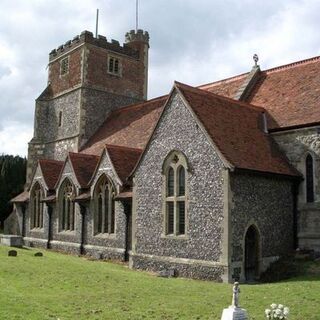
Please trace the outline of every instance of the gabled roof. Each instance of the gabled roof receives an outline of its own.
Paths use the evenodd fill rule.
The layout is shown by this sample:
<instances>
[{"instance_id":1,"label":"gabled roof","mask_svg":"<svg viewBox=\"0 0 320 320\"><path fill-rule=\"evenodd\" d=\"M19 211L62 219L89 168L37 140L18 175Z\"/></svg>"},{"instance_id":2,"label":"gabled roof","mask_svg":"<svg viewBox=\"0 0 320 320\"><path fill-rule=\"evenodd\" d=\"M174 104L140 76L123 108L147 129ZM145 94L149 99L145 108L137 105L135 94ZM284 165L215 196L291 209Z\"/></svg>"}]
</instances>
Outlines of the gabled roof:
<instances>
[{"instance_id":1,"label":"gabled roof","mask_svg":"<svg viewBox=\"0 0 320 320\"><path fill-rule=\"evenodd\" d=\"M268 128L273 129L299 126L303 126L320 122L320 57L316 57L304 60L263 71L261 71L258 79L247 98L246 101L255 105L264 107L268 112ZM233 98L237 90L245 80L248 73L201 86L198 88L211 92Z\"/></svg>"},{"instance_id":2,"label":"gabled roof","mask_svg":"<svg viewBox=\"0 0 320 320\"><path fill-rule=\"evenodd\" d=\"M131 148L119 146L111 145L106 145L106 149L115 170L118 176L123 183L126 181L139 159L142 153L142 149Z\"/></svg>"},{"instance_id":3,"label":"gabled roof","mask_svg":"<svg viewBox=\"0 0 320 320\"><path fill-rule=\"evenodd\" d=\"M28 202L29 200L29 193L28 191L24 191L9 201L12 203L21 203Z\"/></svg>"},{"instance_id":4,"label":"gabled roof","mask_svg":"<svg viewBox=\"0 0 320 320\"><path fill-rule=\"evenodd\" d=\"M242 74L232 77L221 80L207 84L202 85L197 87L200 89L212 92L219 95L231 98L234 98L237 92L241 86L244 82L246 78L249 74L249 72Z\"/></svg>"},{"instance_id":5,"label":"gabled roof","mask_svg":"<svg viewBox=\"0 0 320 320\"><path fill-rule=\"evenodd\" d=\"M94 172L99 160L99 157L95 155L91 155L78 153L69 152L68 159L70 159L70 162L77 180L79 183L81 188L87 188L90 180Z\"/></svg>"},{"instance_id":6,"label":"gabled roof","mask_svg":"<svg viewBox=\"0 0 320 320\"><path fill-rule=\"evenodd\" d=\"M179 83L174 84L181 93L198 118L221 153L225 157L227 161L237 168L294 176L299 174L294 168L290 166L286 158L279 150L273 139L263 131L263 117L264 109L224 97Z\"/></svg>"},{"instance_id":7,"label":"gabled roof","mask_svg":"<svg viewBox=\"0 0 320 320\"><path fill-rule=\"evenodd\" d=\"M270 121L269 128L287 127L304 125L320 121L320 57L317 57L297 62L287 65L267 70L261 73L260 78L250 95L247 101L254 104L262 106L267 109L273 121Z\"/></svg>"},{"instance_id":8,"label":"gabled roof","mask_svg":"<svg viewBox=\"0 0 320 320\"><path fill-rule=\"evenodd\" d=\"M143 149L149 138L164 106L167 96L164 96L141 103L121 108L111 113L103 124L89 140L82 149L80 153L100 155L106 144Z\"/></svg>"},{"instance_id":9,"label":"gabled roof","mask_svg":"<svg viewBox=\"0 0 320 320\"><path fill-rule=\"evenodd\" d=\"M38 163L39 163L44 180L49 190L53 190L59 178L64 162L60 161L43 159L40 159Z\"/></svg>"}]
</instances>

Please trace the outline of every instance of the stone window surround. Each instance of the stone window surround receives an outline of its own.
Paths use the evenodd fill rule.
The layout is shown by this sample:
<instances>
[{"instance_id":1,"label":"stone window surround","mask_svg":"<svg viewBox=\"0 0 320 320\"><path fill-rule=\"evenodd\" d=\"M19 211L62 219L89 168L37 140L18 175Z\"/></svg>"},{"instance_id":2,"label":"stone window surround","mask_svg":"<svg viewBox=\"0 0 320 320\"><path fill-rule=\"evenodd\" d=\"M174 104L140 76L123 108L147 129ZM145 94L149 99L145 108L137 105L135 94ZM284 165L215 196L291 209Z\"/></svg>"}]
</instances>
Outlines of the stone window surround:
<instances>
[{"instance_id":1,"label":"stone window surround","mask_svg":"<svg viewBox=\"0 0 320 320\"><path fill-rule=\"evenodd\" d=\"M63 77L69 74L70 64L70 57L68 54L68 56L61 59L60 62L60 77Z\"/></svg>"},{"instance_id":2,"label":"stone window surround","mask_svg":"<svg viewBox=\"0 0 320 320\"><path fill-rule=\"evenodd\" d=\"M162 187L162 203L163 231L161 238L179 239L184 240L189 239L188 232L188 193L188 177L189 167L187 159L183 152L176 150L172 150L167 156L163 162L162 171L163 184ZM185 230L184 234L178 234L178 219L177 202L180 201L185 201ZM168 221L167 212L167 206L168 200L174 202L174 230L173 234L167 234L167 225ZM177 173L180 167L183 167L185 171L185 196L178 196L177 190L179 189L178 177ZM168 172L171 166L173 167L175 180L174 183L174 196L167 197L167 192ZM172 165L173 161L177 156L178 161Z\"/></svg>"},{"instance_id":3,"label":"stone window surround","mask_svg":"<svg viewBox=\"0 0 320 320\"><path fill-rule=\"evenodd\" d=\"M311 152L307 152L304 156L304 184L303 182L304 197L305 203L314 203L315 201L315 186L316 176L315 178L316 167L315 154L314 156ZM313 185L313 201L308 201L307 198L308 197L307 192L307 166L307 161L308 157L311 157L312 161L312 167Z\"/></svg>"},{"instance_id":4,"label":"stone window surround","mask_svg":"<svg viewBox=\"0 0 320 320\"><path fill-rule=\"evenodd\" d=\"M115 238L116 236L116 221L115 206L115 202L114 198L116 194L116 189L114 184L110 176L109 177L106 173L102 173L99 178L98 178L94 187L93 194L93 209L94 207L93 214L93 223L92 236L99 238ZM99 194L98 192L99 187L103 184L108 184L109 188L109 190L111 189L112 191L110 195L112 194L113 200L112 199L113 205L113 207L109 197L109 203L107 215L108 215L108 219L109 223L108 231L110 231L111 211L112 209L113 211L113 216L114 214L113 220L114 226L113 228L114 232L112 233L110 232L98 233L97 228L98 230L98 220L97 222L98 216L98 198Z\"/></svg>"},{"instance_id":5,"label":"stone window surround","mask_svg":"<svg viewBox=\"0 0 320 320\"><path fill-rule=\"evenodd\" d=\"M34 230L35 231L39 231L43 230L43 212L44 206L42 200L44 195L44 191L41 185L38 181L36 181L33 186L30 193L30 199L31 199L30 203L31 207L30 213L30 229ZM34 202L36 202L36 207L34 206Z\"/></svg>"},{"instance_id":6,"label":"stone window surround","mask_svg":"<svg viewBox=\"0 0 320 320\"><path fill-rule=\"evenodd\" d=\"M58 114L58 127L60 127L61 128L63 124L63 112L60 110Z\"/></svg>"},{"instance_id":7,"label":"stone window surround","mask_svg":"<svg viewBox=\"0 0 320 320\"><path fill-rule=\"evenodd\" d=\"M59 214L59 223L58 225L60 234L61 233L69 233L74 234L75 232L75 227L76 223L75 218L76 217L75 212L75 202L73 201L76 195L76 191L74 183L67 177L66 177L60 185L59 190L58 202ZM72 188L71 195L68 191L67 197L69 197L71 208L69 214L69 216L73 218L71 224L73 224L73 228L71 229L65 229L65 226L62 225L64 212L63 211L63 202L67 200L66 198L66 187L70 187Z\"/></svg>"},{"instance_id":8,"label":"stone window surround","mask_svg":"<svg viewBox=\"0 0 320 320\"><path fill-rule=\"evenodd\" d=\"M122 77L122 63L120 58L113 55L108 54L107 66L108 74L114 75L115 76ZM117 62L118 66L118 72L113 71L115 70L110 70L110 62L113 58L113 63ZM114 64L113 67L114 69Z\"/></svg>"}]
</instances>

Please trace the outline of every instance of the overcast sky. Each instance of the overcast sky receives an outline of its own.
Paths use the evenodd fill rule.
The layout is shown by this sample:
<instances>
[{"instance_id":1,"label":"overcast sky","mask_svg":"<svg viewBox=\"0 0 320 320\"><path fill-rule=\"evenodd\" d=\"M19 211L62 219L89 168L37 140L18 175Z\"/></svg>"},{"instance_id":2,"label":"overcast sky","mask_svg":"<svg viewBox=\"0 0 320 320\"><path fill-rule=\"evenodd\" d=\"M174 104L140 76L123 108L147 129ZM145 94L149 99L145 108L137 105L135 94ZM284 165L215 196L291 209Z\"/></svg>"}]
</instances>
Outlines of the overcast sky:
<instances>
[{"instance_id":1,"label":"overcast sky","mask_svg":"<svg viewBox=\"0 0 320 320\"><path fill-rule=\"evenodd\" d=\"M193 85L199 85L249 71L253 64L252 56L256 52L260 57L259 64L264 69L315 56L320 55L320 41L319 22L320 0L283 1L275 0L264 1L234 0L139 0L139 27L150 32L149 81L149 98L168 93L174 80ZM34 101L46 86L48 55L50 51L85 30L95 31L95 9L100 8L99 33L110 39L116 39L123 43L125 32L135 28L135 0L0 0L0 153L27 155L27 142L32 138L33 130Z\"/></svg>"}]
</instances>

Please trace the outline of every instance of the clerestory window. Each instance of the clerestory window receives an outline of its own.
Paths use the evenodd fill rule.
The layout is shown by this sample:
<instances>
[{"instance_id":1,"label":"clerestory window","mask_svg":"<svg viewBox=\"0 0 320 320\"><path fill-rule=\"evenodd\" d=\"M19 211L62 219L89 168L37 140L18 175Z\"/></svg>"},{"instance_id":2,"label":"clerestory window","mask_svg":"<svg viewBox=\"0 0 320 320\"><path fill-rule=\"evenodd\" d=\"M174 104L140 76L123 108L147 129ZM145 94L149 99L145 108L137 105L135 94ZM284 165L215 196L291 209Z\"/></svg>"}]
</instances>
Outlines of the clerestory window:
<instances>
[{"instance_id":1,"label":"clerestory window","mask_svg":"<svg viewBox=\"0 0 320 320\"><path fill-rule=\"evenodd\" d=\"M114 202L115 190L112 183L106 176L102 176L98 182L95 191L95 216L94 220L95 230L95 234L115 234L115 207Z\"/></svg>"},{"instance_id":2,"label":"clerestory window","mask_svg":"<svg viewBox=\"0 0 320 320\"><path fill-rule=\"evenodd\" d=\"M186 234L186 193L187 163L184 155L178 152L174 152L165 160L164 167L165 189L164 205L165 209L165 234L177 236Z\"/></svg>"},{"instance_id":3,"label":"clerestory window","mask_svg":"<svg viewBox=\"0 0 320 320\"><path fill-rule=\"evenodd\" d=\"M43 204L42 200L43 196L43 190L39 183L37 182L34 186L31 193L31 228L43 228Z\"/></svg>"},{"instance_id":4,"label":"clerestory window","mask_svg":"<svg viewBox=\"0 0 320 320\"><path fill-rule=\"evenodd\" d=\"M72 184L70 180L66 179L60 188L60 218L61 216L60 223L60 229L63 231L72 231L74 230L75 222L75 209L74 205L75 191L74 185Z\"/></svg>"}]
</instances>

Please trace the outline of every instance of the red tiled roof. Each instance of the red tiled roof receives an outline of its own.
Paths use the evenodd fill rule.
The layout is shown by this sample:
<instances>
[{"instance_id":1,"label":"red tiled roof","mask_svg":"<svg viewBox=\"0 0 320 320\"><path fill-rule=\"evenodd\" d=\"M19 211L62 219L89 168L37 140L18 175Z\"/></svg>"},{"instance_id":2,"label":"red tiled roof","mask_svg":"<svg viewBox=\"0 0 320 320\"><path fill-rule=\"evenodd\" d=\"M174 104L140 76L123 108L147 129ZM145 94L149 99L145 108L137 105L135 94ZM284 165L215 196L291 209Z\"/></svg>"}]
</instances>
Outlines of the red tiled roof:
<instances>
[{"instance_id":1,"label":"red tiled roof","mask_svg":"<svg viewBox=\"0 0 320 320\"><path fill-rule=\"evenodd\" d=\"M99 160L99 156L77 153L75 153L69 152L69 158L75 174L78 181L82 189L88 187L88 184L94 172Z\"/></svg>"},{"instance_id":2,"label":"red tiled roof","mask_svg":"<svg viewBox=\"0 0 320 320\"><path fill-rule=\"evenodd\" d=\"M223 96L231 98L234 98L238 90L241 86L249 73L245 73L236 76L218 81L211 83L199 86L197 88L204 90Z\"/></svg>"},{"instance_id":3,"label":"red tiled roof","mask_svg":"<svg viewBox=\"0 0 320 320\"><path fill-rule=\"evenodd\" d=\"M39 163L46 185L48 186L49 190L53 190L58 179L64 163L61 161L51 160L45 159L41 159L40 158Z\"/></svg>"},{"instance_id":4,"label":"red tiled roof","mask_svg":"<svg viewBox=\"0 0 320 320\"><path fill-rule=\"evenodd\" d=\"M121 181L124 183L132 171L139 159L141 155L142 151L141 149L131 148L119 146L111 145L106 145L106 149L114 167Z\"/></svg>"},{"instance_id":5,"label":"red tiled roof","mask_svg":"<svg viewBox=\"0 0 320 320\"><path fill-rule=\"evenodd\" d=\"M178 83L175 84L183 95L203 125L217 147L227 161L237 168L295 176L298 175L297 171L290 166L283 154L279 151L277 146L273 139L267 134L262 131L263 117L264 109L224 97L215 94Z\"/></svg>"},{"instance_id":6,"label":"red tiled roof","mask_svg":"<svg viewBox=\"0 0 320 320\"><path fill-rule=\"evenodd\" d=\"M82 149L81 153L100 155L106 144L143 149L148 140L149 137L160 115L167 97L166 95L143 103L121 108L111 113L104 123L90 139Z\"/></svg>"},{"instance_id":7,"label":"red tiled roof","mask_svg":"<svg viewBox=\"0 0 320 320\"><path fill-rule=\"evenodd\" d=\"M273 129L279 127L299 126L320 121L320 56L306 60L275 68L263 71L257 84L256 84L247 101L254 104L262 106L267 110L271 117L269 128Z\"/></svg>"},{"instance_id":8,"label":"red tiled roof","mask_svg":"<svg viewBox=\"0 0 320 320\"><path fill-rule=\"evenodd\" d=\"M268 112L268 125L269 129L283 128L287 127L308 125L309 124L320 122L320 57L316 57L269 69L261 72L258 81L254 86L246 101L255 105L264 107ZM233 98L240 87L245 80L248 73L237 76L205 85L199 86L200 89Z\"/></svg>"},{"instance_id":9,"label":"red tiled roof","mask_svg":"<svg viewBox=\"0 0 320 320\"><path fill-rule=\"evenodd\" d=\"M24 191L18 195L12 199L11 198L10 202L15 203L20 203L27 202L29 199L29 193L28 191Z\"/></svg>"}]
</instances>

